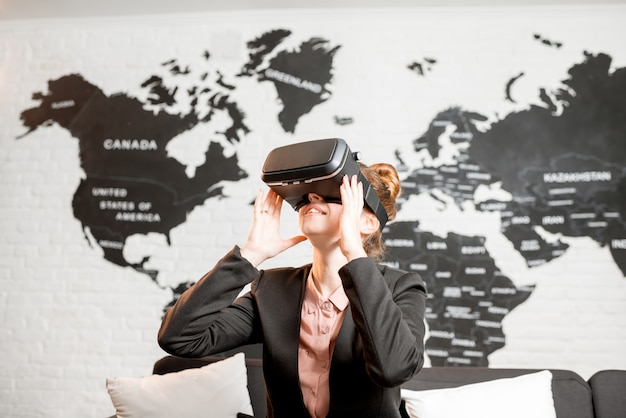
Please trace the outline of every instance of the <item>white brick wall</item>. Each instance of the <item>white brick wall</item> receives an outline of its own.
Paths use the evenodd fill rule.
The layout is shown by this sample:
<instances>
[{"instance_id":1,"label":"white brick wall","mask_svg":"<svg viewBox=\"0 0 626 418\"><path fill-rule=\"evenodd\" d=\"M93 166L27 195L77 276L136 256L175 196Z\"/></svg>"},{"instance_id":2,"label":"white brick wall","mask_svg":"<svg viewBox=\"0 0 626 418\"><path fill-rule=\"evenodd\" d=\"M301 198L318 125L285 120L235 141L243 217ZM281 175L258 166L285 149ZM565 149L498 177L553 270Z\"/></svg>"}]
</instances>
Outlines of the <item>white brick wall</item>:
<instances>
[{"instance_id":1,"label":"white brick wall","mask_svg":"<svg viewBox=\"0 0 626 418\"><path fill-rule=\"evenodd\" d=\"M160 286L198 279L228 248L246 238L250 215L249 202L262 185L258 176L265 153L277 144L339 135L364 152L365 162L394 161L393 150L410 148L410 142L424 131L434 114L454 104L488 115L501 115L537 102L538 87L554 88L567 76L566 69L582 59L582 50L610 53L617 68L626 66L625 6L592 7L456 9L362 10L245 12L102 19L23 21L0 24L0 333L0 417L106 417L113 412L104 384L107 376L140 376L150 373L153 362L164 354L155 342L162 308L172 295L134 270L117 267L103 259L100 249L88 245L70 204L82 173L79 165L77 141L59 126L42 128L21 140L20 112L36 105L30 94L47 89L46 81L77 72L109 94L119 92L138 93L140 83L160 69L160 63L174 57L183 62L195 60L208 48L216 65L226 74L234 74L246 59L245 42L272 28L291 29L294 46L316 35L338 46L332 99L301 119L294 135L283 133L276 120L278 109L271 86L240 80L250 86L236 90L252 131L236 149L250 178L224 188L230 199L210 200L190 214L186 223L172 230L170 247L162 237L132 238L126 255L153 253L149 266L160 270ZM517 284L538 284L534 294L503 321L508 345L490 357L491 367L571 368L586 378L601 368L626 368L622 347L626 346L626 281L607 252L588 239L565 239L571 246L565 257L530 271L499 231L498 218L492 214L438 210L440 205L425 196L407 205L401 217L420 220L422 229L444 235L449 231L488 236L487 248L501 270ZM439 59L432 72L421 78L406 70L407 63L427 56ZM266 265L302 264L309 259L306 243ZM517 89L518 105L503 101L505 82L522 69L527 73ZM557 52L532 40L534 32L565 43ZM284 211L285 235L296 233L294 213ZM354 117L355 124L341 127L330 122L335 115ZM177 150L191 161L198 151L182 141ZM202 130L185 134L203 136Z\"/></svg>"}]
</instances>

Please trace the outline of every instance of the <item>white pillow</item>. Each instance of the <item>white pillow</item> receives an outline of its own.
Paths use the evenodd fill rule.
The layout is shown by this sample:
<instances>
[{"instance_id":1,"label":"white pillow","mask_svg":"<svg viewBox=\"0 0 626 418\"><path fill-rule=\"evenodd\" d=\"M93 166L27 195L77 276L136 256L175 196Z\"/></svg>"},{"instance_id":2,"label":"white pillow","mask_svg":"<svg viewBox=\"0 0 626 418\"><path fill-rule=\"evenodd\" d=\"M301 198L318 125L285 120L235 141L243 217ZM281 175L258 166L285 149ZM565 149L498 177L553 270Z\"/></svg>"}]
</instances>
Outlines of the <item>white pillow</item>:
<instances>
[{"instance_id":1,"label":"white pillow","mask_svg":"<svg viewBox=\"0 0 626 418\"><path fill-rule=\"evenodd\" d=\"M544 371L528 374L512 378L507 378L465 385L456 388L416 391L401 389L401 397L405 400L407 412L411 418L512 418L556 418L551 386L552 378L550 371Z\"/></svg>"},{"instance_id":2,"label":"white pillow","mask_svg":"<svg viewBox=\"0 0 626 418\"><path fill-rule=\"evenodd\" d=\"M159 418L183 417L188 418L198 417L207 418L235 418L238 413L253 414L247 383L247 370L245 364L245 357L243 353L238 353L231 357L196 369L187 369L179 372L135 378L122 377L106 379L106 387L116 411L116 416L120 418L142 417Z\"/></svg>"}]
</instances>

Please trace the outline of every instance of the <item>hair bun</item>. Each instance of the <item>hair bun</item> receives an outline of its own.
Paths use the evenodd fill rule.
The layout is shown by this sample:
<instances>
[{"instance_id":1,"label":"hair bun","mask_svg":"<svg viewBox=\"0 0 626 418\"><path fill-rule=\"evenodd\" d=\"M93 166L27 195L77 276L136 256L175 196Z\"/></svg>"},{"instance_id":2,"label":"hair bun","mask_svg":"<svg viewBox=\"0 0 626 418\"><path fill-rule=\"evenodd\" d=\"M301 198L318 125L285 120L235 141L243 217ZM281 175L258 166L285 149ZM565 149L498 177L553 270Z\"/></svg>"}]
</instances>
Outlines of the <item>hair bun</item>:
<instances>
[{"instance_id":1,"label":"hair bun","mask_svg":"<svg viewBox=\"0 0 626 418\"><path fill-rule=\"evenodd\" d=\"M386 163L377 163L369 166L369 168L375 171L381 179L386 187L389 199L395 202L396 199L399 194L401 189L399 177L397 171L394 166Z\"/></svg>"}]
</instances>

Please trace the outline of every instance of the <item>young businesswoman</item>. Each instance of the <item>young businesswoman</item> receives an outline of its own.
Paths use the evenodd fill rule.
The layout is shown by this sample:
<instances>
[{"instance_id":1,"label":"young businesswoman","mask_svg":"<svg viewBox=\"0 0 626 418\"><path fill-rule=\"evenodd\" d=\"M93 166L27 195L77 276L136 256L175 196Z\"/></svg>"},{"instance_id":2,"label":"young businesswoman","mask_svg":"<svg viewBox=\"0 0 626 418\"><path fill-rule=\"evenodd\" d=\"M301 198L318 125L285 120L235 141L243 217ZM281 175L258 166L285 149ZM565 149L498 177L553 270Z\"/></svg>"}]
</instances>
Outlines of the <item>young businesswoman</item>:
<instances>
[{"instance_id":1,"label":"young businesswoman","mask_svg":"<svg viewBox=\"0 0 626 418\"><path fill-rule=\"evenodd\" d=\"M341 203L313 193L308 193L308 203L300 208L298 218L302 235L283 239L279 232L282 198L272 190L259 192L255 202L253 223L246 242L240 247L236 246L193 286L184 293L164 317L158 340L163 349L176 356L200 357L232 349L245 344L262 343L268 416L280 418L316 417L364 418L371 417L400 417L400 385L419 371L423 364L424 318L426 291L420 276L377 264L384 252L379 220L363 203L363 184L354 177L345 176L340 187ZM391 220L396 216L395 201L401 187L396 170L388 164L377 164L367 167L361 164L361 171L377 193ZM256 269L262 262L308 239L313 246L312 264L292 268ZM242 296L237 297L249 282L252 289Z\"/></svg>"}]
</instances>

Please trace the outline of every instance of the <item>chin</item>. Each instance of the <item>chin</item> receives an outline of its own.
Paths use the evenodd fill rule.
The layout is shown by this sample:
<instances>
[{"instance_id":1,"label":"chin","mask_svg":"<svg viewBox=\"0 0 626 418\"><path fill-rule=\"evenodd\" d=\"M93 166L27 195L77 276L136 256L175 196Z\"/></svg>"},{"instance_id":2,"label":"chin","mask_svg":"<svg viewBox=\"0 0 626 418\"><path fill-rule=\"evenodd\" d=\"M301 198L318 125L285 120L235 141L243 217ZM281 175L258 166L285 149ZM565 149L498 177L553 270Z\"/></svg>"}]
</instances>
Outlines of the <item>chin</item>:
<instances>
[{"instance_id":1,"label":"chin","mask_svg":"<svg viewBox=\"0 0 626 418\"><path fill-rule=\"evenodd\" d=\"M326 226L322 225L312 225L306 222L301 225L300 229L303 235L310 239L310 238L320 236L328 236L330 232Z\"/></svg>"}]
</instances>

